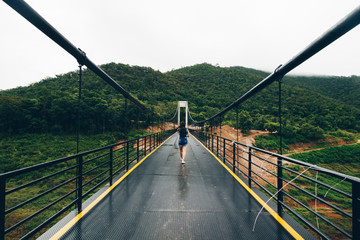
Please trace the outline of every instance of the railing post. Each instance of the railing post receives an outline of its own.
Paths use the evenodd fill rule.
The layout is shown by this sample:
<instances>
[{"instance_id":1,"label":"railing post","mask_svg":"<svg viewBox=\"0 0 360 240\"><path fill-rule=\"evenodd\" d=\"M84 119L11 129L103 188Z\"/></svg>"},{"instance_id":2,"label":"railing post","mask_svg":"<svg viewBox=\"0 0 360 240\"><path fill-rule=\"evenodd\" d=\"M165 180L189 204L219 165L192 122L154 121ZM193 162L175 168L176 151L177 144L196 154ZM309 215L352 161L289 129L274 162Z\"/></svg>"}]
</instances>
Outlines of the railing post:
<instances>
[{"instance_id":1,"label":"railing post","mask_svg":"<svg viewBox=\"0 0 360 240\"><path fill-rule=\"evenodd\" d=\"M157 133L155 133L154 136L154 145L153 149L156 148L157 144Z\"/></svg>"},{"instance_id":2,"label":"railing post","mask_svg":"<svg viewBox=\"0 0 360 240\"><path fill-rule=\"evenodd\" d=\"M283 184L282 165L282 161L281 157L278 157L277 162L277 172L278 170L277 179L277 187L278 195L277 193L278 202L277 200L278 213L281 217L282 215L282 210L283 194L282 190L279 190L283 188Z\"/></svg>"},{"instance_id":3,"label":"railing post","mask_svg":"<svg viewBox=\"0 0 360 240\"><path fill-rule=\"evenodd\" d=\"M202 141L206 148L207 146L207 140L205 132L200 131L198 134L201 136L202 136Z\"/></svg>"},{"instance_id":4,"label":"railing post","mask_svg":"<svg viewBox=\"0 0 360 240\"><path fill-rule=\"evenodd\" d=\"M209 148L208 143L208 137L207 133L203 133L204 137L205 146L208 148Z\"/></svg>"},{"instance_id":5,"label":"railing post","mask_svg":"<svg viewBox=\"0 0 360 240\"><path fill-rule=\"evenodd\" d=\"M83 168L82 170L83 161L83 157L82 155L78 157L78 200L77 202L78 212L79 214L82 210L82 176Z\"/></svg>"},{"instance_id":6,"label":"railing post","mask_svg":"<svg viewBox=\"0 0 360 240\"><path fill-rule=\"evenodd\" d=\"M236 163L236 143L237 142L233 141L233 171L235 174L236 167L235 169Z\"/></svg>"},{"instance_id":7,"label":"railing post","mask_svg":"<svg viewBox=\"0 0 360 240\"><path fill-rule=\"evenodd\" d=\"M352 239L360 239L360 183L355 181L353 182L352 183Z\"/></svg>"},{"instance_id":8,"label":"railing post","mask_svg":"<svg viewBox=\"0 0 360 240\"><path fill-rule=\"evenodd\" d=\"M128 170L129 166L129 142L128 140L126 147L126 170Z\"/></svg>"},{"instance_id":9,"label":"railing post","mask_svg":"<svg viewBox=\"0 0 360 240\"><path fill-rule=\"evenodd\" d=\"M252 169L251 171L252 163L252 148L253 147L249 146L249 157L248 161L249 159L248 166L248 187L251 188L251 182L252 176L251 178L252 173L251 175Z\"/></svg>"},{"instance_id":10,"label":"railing post","mask_svg":"<svg viewBox=\"0 0 360 240\"><path fill-rule=\"evenodd\" d=\"M202 136L203 142L205 146L206 148L207 146L207 137L205 133L203 132L199 132L199 135Z\"/></svg>"},{"instance_id":11,"label":"railing post","mask_svg":"<svg viewBox=\"0 0 360 240\"><path fill-rule=\"evenodd\" d=\"M213 135L209 136L211 137L211 149L213 153L214 151L214 136Z\"/></svg>"},{"instance_id":12,"label":"railing post","mask_svg":"<svg viewBox=\"0 0 360 240\"><path fill-rule=\"evenodd\" d=\"M217 157L219 157L219 136L217 136Z\"/></svg>"},{"instance_id":13,"label":"railing post","mask_svg":"<svg viewBox=\"0 0 360 240\"><path fill-rule=\"evenodd\" d=\"M138 158L140 157L139 152L139 147L140 141L138 137L137 139L137 161L139 162L140 159Z\"/></svg>"},{"instance_id":14,"label":"railing post","mask_svg":"<svg viewBox=\"0 0 360 240\"><path fill-rule=\"evenodd\" d=\"M155 133L154 136L154 144L152 145L154 145L153 149L156 148L157 144L157 133Z\"/></svg>"},{"instance_id":15,"label":"railing post","mask_svg":"<svg viewBox=\"0 0 360 240\"><path fill-rule=\"evenodd\" d=\"M208 135L209 141L208 139L209 143L209 148L211 151L211 144L212 140L211 139L211 135L210 134Z\"/></svg>"},{"instance_id":16,"label":"railing post","mask_svg":"<svg viewBox=\"0 0 360 240\"><path fill-rule=\"evenodd\" d=\"M223 161L225 164L226 160L225 162L226 153L225 155L226 147L226 141L224 137L223 142Z\"/></svg>"},{"instance_id":17,"label":"railing post","mask_svg":"<svg viewBox=\"0 0 360 240\"><path fill-rule=\"evenodd\" d=\"M152 148L152 135L150 135L149 140L149 152L151 152Z\"/></svg>"},{"instance_id":18,"label":"railing post","mask_svg":"<svg viewBox=\"0 0 360 240\"><path fill-rule=\"evenodd\" d=\"M146 156L147 146L147 142L146 144L147 140L145 135L144 139L145 143L144 141L144 147L145 153L144 151L144 156Z\"/></svg>"},{"instance_id":19,"label":"railing post","mask_svg":"<svg viewBox=\"0 0 360 240\"><path fill-rule=\"evenodd\" d=\"M109 182L110 186L112 186L113 172L113 147L110 147L110 154L109 152L110 159L109 166L110 164L109 168L110 172L109 170Z\"/></svg>"},{"instance_id":20,"label":"railing post","mask_svg":"<svg viewBox=\"0 0 360 240\"><path fill-rule=\"evenodd\" d=\"M207 137L208 147L211 151L211 135L209 133L205 133Z\"/></svg>"},{"instance_id":21,"label":"railing post","mask_svg":"<svg viewBox=\"0 0 360 240\"><path fill-rule=\"evenodd\" d=\"M208 144L208 148L211 149L211 135L208 133L206 133L207 137Z\"/></svg>"},{"instance_id":22,"label":"railing post","mask_svg":"<svg viewBox=\"0 0 360 240\"><path fill-rule=\"evenodd\" d=\"M5 238L5 201L5 194L6 188L5 184L6 184L5 178L1 177L3 178L0 178L0 240L4 240Z\"/></svg>"}]
</instances>

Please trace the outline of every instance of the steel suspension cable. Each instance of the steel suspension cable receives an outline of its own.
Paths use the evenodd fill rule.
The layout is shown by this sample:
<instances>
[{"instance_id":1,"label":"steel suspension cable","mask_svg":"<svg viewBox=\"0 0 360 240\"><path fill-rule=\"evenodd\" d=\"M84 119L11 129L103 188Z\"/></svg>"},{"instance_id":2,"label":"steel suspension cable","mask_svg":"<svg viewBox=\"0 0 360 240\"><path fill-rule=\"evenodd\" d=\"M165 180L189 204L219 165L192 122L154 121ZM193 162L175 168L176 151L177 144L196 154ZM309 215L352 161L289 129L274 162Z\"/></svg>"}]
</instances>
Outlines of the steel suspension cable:
<instances>
[{"instance_id":1,"label":"steel suspension cable","mask_svg":"<svg viewBox=\"0 0 360 240\"><path fill-rule=\"evenodd\" d=\"M175 112L172 118L164 120L167 122L171 122L176 116L178 112L178 108L176 108Z\"/></svg>"},{"instance_id":2,"label":"steel suspension cable","mask_svg":"<svg viewBox=\"0 0 360 240\"><path fill-rule=\"evenodd\" d=\"M128 99L134 103L142 109L155 116L160 117L141 103L115 81L106 73L92 62L80 48L77 48L59 32L30 6L22 0L2 0L6 3L41 31L60 46L70 54L77 60L80 65L84 65L91 70L102 79L110 85L116 90L120 92L124 97Z\"/></svg>"},{"instance_id":3,"label":"steel suspension cable","mask_svg":"<svg viewBox=\"0 0 360 240\"><path fill-rule=\"evenodd\" d=\"M360 6L359 6L342 19L336 24L317 39L309 45L302 51L283 65L280 65L275 71L252 88L242 96L215 115L207 119L200 121L196 122L196 124L200 124L212 120L218 116L220 116L224 114L235 107L236 107L275 81L280 79L284 76L289 72L313 56L323 49L355 27L360 24Z\"/></svg>"},{"instance_id":4,"label":"steel suspension cable","mask_svg":"<svg viewBox=\"0 0 360 240\"><path fill-rule=\"evenodd\" d=\"M188 108L188 114L192 122L196 122L192 117L190 112Z\"/></svg>"}]
</instances>

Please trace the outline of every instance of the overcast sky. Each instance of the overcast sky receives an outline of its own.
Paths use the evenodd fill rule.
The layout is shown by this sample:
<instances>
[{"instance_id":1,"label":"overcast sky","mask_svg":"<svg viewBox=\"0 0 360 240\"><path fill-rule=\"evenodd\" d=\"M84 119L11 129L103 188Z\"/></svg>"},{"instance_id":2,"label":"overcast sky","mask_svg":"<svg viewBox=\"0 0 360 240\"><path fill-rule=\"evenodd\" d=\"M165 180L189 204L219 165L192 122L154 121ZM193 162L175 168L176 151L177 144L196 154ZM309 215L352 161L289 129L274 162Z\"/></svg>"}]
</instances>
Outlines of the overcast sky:
<instances>
[{"instance_id":1,"label":"overcast sky","mask_svg":"<svg viewBox=\"0 0 360 240\"><path fill-rule=\"evenodd\" d=\"M28 0L27 3L31 6L71 42L86 52L89 59L98 65L111 62L150 67L162 72L206 62L215 65L226 66L243 66L272 72L279 64L285 63L354 9L360 5L359 0L197 0L74 0ZM0 5L0 89L7 89L31 84L45 78L76 70L78 65L76 60L28 22L1 0ZM344 36L292 72L294 74L335 75L341 76L360 75L360 27L358 26Z\"/></svg>"}]
</instances>

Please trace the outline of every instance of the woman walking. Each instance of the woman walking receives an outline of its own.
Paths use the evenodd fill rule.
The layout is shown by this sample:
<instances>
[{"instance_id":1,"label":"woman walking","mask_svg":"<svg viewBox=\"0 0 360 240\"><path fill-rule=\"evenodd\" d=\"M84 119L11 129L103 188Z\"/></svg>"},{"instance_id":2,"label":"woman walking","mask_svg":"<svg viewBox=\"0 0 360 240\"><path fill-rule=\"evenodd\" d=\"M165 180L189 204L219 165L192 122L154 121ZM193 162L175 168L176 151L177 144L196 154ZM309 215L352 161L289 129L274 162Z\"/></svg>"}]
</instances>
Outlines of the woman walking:
<instances>
[{"instance_id":1,"label":"woman walking","mask_svg":"<svg viewBox=\"0 0 360 240\"><path fill-rule=\"evenodd\" d=\"M186 150L186 149L188 142L187 137L189 137L189 133L185 126L185 123L181 121L180 126L177 131L179 132L179 139L178 143L180 151L180 155L182 163L183 164L185 164Z\"/></svg>"}]
</instances>

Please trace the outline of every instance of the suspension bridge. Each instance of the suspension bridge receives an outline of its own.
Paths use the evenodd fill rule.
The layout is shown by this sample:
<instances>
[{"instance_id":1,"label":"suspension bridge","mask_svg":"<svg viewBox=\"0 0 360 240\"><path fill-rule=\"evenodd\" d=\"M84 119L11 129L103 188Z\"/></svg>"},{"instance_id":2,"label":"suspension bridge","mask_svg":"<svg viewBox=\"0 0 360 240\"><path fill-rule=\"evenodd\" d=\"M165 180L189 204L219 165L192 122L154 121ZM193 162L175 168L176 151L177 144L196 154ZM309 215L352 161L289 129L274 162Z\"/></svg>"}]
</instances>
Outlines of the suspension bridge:
<instances>
[{"instance_id":1,"label":"suspension bridge","mask_svg":"<svg viewBox=\"0 0 360 240\"><path fill-rule=\"evenodd\" d=\"M192 129L187 151L186 164L181 164L177 143L176 129L164 130L156 133L58 159L41 164L5 173L0 175L0 239L22 238L61 239L316 239L360 239L360 179L352 177L245 144L214 134L212 128L218 119L275 81L279 83L279 118L281 127L281 79L289 72L352 29L360 23L360 7L358 7L287 63L278 67L275 71L217 114L203 121L196 121L192 118L186 101L180 101L174 116L180 121L181 108L185 108L186 125L189 118L201 128ZM3 0L10 6L75 58L81 66L86 66L136 106L164 124L166 120L158 116L141 103L89 59L84 52L76 47L22 0ZM8 201L10 195L19 195L37 185L44 188L42 192L28 199L12 202ZM9 223L10 216L27 209L31 213L25 218ZM28 209L29 203L39 200L43 206L38 209ZM48 196L59 190L63 195L55 199ZM314 205L303 201L304 196L312 198ZM326 189L326 194L321 195L316 191L320 188ZM20 179L22 184L15 186L11 183ZM316 209L320 205L326 208L326 212ZM21 232L21 236L13 237L16 231ZM79 102L81 94L81 83L79 89Z\"/></svg>"}]
</instances>

